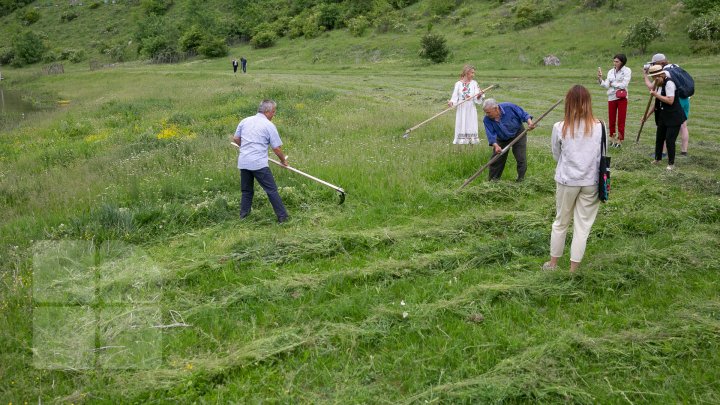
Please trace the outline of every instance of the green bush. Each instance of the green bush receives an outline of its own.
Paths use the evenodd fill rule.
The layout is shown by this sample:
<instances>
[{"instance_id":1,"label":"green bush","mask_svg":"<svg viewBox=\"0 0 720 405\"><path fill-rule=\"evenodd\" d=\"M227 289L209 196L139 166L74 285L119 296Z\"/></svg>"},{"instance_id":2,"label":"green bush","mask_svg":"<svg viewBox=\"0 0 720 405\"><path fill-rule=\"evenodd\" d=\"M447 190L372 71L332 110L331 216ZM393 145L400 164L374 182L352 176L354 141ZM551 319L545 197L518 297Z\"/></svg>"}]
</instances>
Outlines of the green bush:
<instances>
[{"instance_id":1,"label":"green bush","mask_svg":"<svg viewBox=\"0 0 720 405\"><path fill-rule=\"evenodd\" d=\"M88 7L91 9L96 9L100 7L101 3L96 1L96 2L91 3Z\"/></svg>"},{"instance_id":2,"label":"green bush","mask_svg":"<svg viewBox=\"0 0 720 405\"><path fill-rule=\"evenodd\" d=\"M688 29L688 35L691 40L700 40L715 41L720 40L720 13L709 13L711 14L700 16L692 21Z\"/></svg>"},{"instance_id":3,"label":"green bush","mask_svg":"<svg viewBox=\"0 0 720 405\"><path fill-rule=\"evenodd\" d=\"M305 19L303 26L303 36L308 39L317 37L321 35L325 31L325 27L320 25L320 17L319 13L311 13L308 18Z\"/></svg>"},{"instance_id":4,"label":"green bush","mask_svg":"<svg viewBox=\"0 0 720 405\"><path fill-rule=\"evenodd\" d=\"M66 11L61 14L60 21L63 22L69 22L77 18L78 14L72 11Z\"/></svg>"},{"instance_id":5,"label":"green bush","mask_svg":"<svg viewBox=\"0 0 720 405\"><path fill-rule=\"evenodd\" d=\"M359 37L363 36L370 24L369 20L364 16L358 16L347 21L348 30L352 36Z\"/></svg>"},{"instance_id":6,"label":"green bush","mask_svg":"<svg viewBox=\"0 0 720 405\"><path fill-rule=\"evenodd\" d=\"M41 15L37 9L32 8L26 11L22 15L21 20L24 25L30 25L36 22L40 19Z\"/></svg>"},{"instance_id":7,"label":"green bush","mask_svg":"<svg viewBox=\"0 0 720 405\"><path fill-rule=\"evenodd\" d=\"M106 53L109 57L111 61L116 62L123 62L127 60L127 45L123 43L119 44L113 45L106 49Z\"/></svg>"},{"instance_id":8,"label":"green bush","mask_svg":"<svg viewBox=\"0 0 720 405\"><path fill-rule=\"evenodd\" d=\"M420 56L427 58L436 63L440 63L444 62L449 54L449 50L446 43L446 39L442 35L430 33L428 33L421 39L421 45Z\"/></svg>"},{"instance_id":9,"label":"green bush","mask_svg":"<svg viewBox=\"0 0 720 405\"><path fill-rule=\"evenodd\" d=\"M386 33L391 31L396 32L406 32L407 28L404 22L404 18L397 12L389 12L391 13L386 13L376 18L374 22L375 28L378 33Z\"/></svg>"},{"instance_id":10,"label":"green bush","mask_svg":"<svg viewBox=\"0 0 720 405\"><path fill-rule=\"evenodd\" d=\"M0 65L5 65L10 64L10 63L14 57L14 48L12 47L2 47L4 48L0 48Z\"/></svg>"},{"instance_id":11,"label":"green bush","mask_svg":"<svg viewBox=\"0 0 720 405\"><path fill-rule=\"evenodd\" d=\"M430 0L428 7L428 11L432 14L443 16L450 14L454 10L457 5L456 0Z\"/></svg>"},{"instance_id":12,"label":"green bush","mask_svg":"<svg viewBox=\"0 0 720 405\"><path fill-rule=\"evenodd\" d=\"M682 0L685 6L693 15L698 16L708 13L712 11L716 11L720 12L720 3L716 0Z\"/></svg>"},{"instance_id":13,"label":"green bush","mask_svg":"<svg viewBox=\"0 0 720 405\"><path fill-rule=\"evenodd\" d=\"M70 48L62 50L60 55L59 60L67 60L73 63L78 63L83 61L86 57L85 51L82 49L72 49Z\"/></svg>"},{"instance_id":14,"label":"green bush","mask_svg":"<svg viewBox=\"0 0 720 405\"><path fill-rule=\"evenodd\" d=\"M645 53L647 47L653 40L662 38L663 34L658 23L655 20L645 17L641 21L629 27L628 33L623 41L622 46L625 47L633 47L635 46L639 48L641 53Z\"/></svg>"},{"instance_id":15,"label":"green bush","mask_svg":"<svg viewBox=\"0 0 720 405\"><path fill-rule=\"evenodd\" d=\"M161 15L165 14L170 7L173 4L173 0L141 0L140 4L142 8L146 14Z\"/></svg>"},{"instance_id":16,"label":"green bush","mask_svg":"<svg viewBox=\"0 0 720 405\"><path fill-rule=\"evenodd\" d=\"M11 62L11 65L19 67L29 64L40 62L44 53L46 48L41 38L33 32L29 31L15 36L13 43L13 58Z\"/></svg>"},{"instance_id":17,"label":"green bush","mask_svg":"<svg viewBox=\"0 0 720 405\"><path fill-rule=\"evenodd\" d=\"M184 32L179 40L180 50L187 52L197 52L203 41L203 33L201 27L194 25Z\"/></svg>"},{"instance_id":18,"label":"green bush","mask_svg":"<svg viewBox=\"0 0 720 405\"><path fill-rule=\"evenodd\" d=\"M540 6L530 3L523 3L513 8L515 15L515 20L514 25L515 29L522 29L538 25L553 19L552 10L548 7Z\"/></svg>"},{"instance_id":19,"label":"green bush","mask_svg":"<svg viewBox=\"0 0 720 405\"><path fill-rule=\"evenodd\" d=\"M43 55L42 60L43 63L51 63L60 60L60 56L55 52L53 51L48 51Z\"/></svg>"},{"instance_id":20,"label":"green bush","mask_svg":"<svg viewBox=\"0 0 720 405\"><path fill-rule=\"evenodd\" d=\"M250 41L252 46L257 49L264 48L268 48L273 46L277 40L277 36L274 32L268 31L262 31L255 34Z\"/></svg>"},{"instance_id":21,"label":"green bush","mask_svg":"<svg viewBox=\"0 0 720 405\"><path fill-rule=\"evenodd\" d=\"M226 56L228 53L228 48L224 38L218 37L213 37L207 36L202 42L198 49L199 53L209 58Z\"/></svg>"}]
</instances>

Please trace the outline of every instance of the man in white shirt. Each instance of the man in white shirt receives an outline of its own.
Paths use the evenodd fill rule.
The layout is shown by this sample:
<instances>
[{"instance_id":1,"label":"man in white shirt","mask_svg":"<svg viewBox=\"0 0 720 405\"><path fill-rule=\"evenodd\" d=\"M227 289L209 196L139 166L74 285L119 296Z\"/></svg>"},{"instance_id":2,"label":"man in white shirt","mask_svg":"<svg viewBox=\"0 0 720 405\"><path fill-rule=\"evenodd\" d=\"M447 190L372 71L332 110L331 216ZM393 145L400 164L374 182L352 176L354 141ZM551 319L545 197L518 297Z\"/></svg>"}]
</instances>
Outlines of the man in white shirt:
<instances>
[{"instance_id":1,"label":"man in white shirt","mask_svg":"<svg viewBox=\"0 0 720 405\"><path fill-rule=\"evenodd\" d=\"M240 217L245 218L250 214L254 191L254 179L258 181L267 194L276 215L279 223L285 222L289 217L279 194L272 173L269 168L267 151L269 146L284 166L288 166L287 158L281 149L282 143L276 127L271 121L276 112L276 103L272 100L263 100L260 104L257 115L243 119L238 125L233 140L239 147L238 167L241 173L241 189L242 195L241 200Z\"/></svg>"}]
</instances>

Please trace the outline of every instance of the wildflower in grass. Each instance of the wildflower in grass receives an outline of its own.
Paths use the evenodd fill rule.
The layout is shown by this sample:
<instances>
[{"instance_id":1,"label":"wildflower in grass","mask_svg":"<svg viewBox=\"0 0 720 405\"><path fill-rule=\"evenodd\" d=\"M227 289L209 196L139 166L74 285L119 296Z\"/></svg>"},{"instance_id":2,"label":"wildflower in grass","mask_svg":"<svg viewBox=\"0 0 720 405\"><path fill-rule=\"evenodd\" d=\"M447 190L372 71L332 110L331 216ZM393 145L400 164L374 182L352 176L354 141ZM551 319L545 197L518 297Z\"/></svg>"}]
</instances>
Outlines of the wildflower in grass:
<instances>
[{"instance_id":1,"label":"wildflower in grass","mask_svg":"<svg viewBox=\"0 0 720 405\"><path fill-rule=\"evenodd\" d=\"M88 143L93 143L101 141L105 139L110 135L107 131L102 131L97 133L89 135L84 138L84 141Z\"/></svg>"},{"instance_id":2,"label":"wildflower in grass","mask_svg":"<svg viewBox=\"0 0 720 405\"><path fill-rule=\"evenodd\" d=\"M174 124L170 124L169 126L165 126L160 132L157 136L157 139L163 140L164 139L170 139L177 138L179 135L179 130L178 126Z\"/></svg>"}]
</instances>

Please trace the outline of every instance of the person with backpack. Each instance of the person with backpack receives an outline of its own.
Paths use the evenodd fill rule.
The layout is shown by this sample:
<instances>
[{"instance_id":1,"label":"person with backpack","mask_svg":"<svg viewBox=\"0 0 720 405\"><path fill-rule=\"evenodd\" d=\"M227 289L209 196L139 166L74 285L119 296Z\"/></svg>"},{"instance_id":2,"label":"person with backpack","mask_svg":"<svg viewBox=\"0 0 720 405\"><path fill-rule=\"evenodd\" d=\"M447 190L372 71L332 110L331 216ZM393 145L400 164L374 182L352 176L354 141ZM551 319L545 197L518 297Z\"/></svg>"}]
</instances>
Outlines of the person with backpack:
<instances>
[{"instance_id":1,"label":"person with backpack","mask_svg":"<svg viewBox=\"0 0 720 405\"><path fill-rule=\"evenodd\" d=\"M647 66L659 65L664 70L668 72L669 76L674 82L678 91L679 101L685 113L686 119L681 126L679 135L681 139L681 156L687 156L689 141L689 132L687 124L687 119L689 119L690 103L690 98L694 93L694 81L690 75L678 65L669 63L669 62L664 54L658 53L653 56L650 63ZM647 68L643 72L644 81L649 90L653 90L654 86L653 81L649 80ZM675 72L675 77L672 76Z\"/></svg>"},{"instance_id":2,"label":"person with backpack","mask_svg":"<svg viewBox=\"0 0 720 405\"><path fill-rule=\"evenodd\" d=\"M657 127L656 134L655 155L652 163L655 164L662 160L662 155L663 145L667 146L667 151L668 163L667 170L673 170L675 157L675 144L682 124L687 119L684 111L680 103L676 85L670 74L659 65L653 65L648 70L647 76L654 77L653 89L649 92L655 99L655 120Z\"/></svg>"}]
</instances>

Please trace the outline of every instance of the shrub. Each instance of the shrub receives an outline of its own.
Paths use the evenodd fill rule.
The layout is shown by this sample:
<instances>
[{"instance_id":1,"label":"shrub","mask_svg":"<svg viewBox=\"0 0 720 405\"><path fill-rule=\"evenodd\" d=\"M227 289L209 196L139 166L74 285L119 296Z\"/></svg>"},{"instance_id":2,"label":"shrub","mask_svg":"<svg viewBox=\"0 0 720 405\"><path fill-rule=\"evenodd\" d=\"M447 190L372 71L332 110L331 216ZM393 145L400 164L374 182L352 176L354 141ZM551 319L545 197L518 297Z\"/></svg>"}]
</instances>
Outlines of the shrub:
<instances>
[{"instance_id":1,"label":"shrub","mask_svg":"<svg viewBox=\"0 0 720 405\"><path fill-rule=\"evenodd\" d=\"M14 57L14 48L10 47L2 47L4 48L0 48L0 65L6 65L10 63Z\"/></svg>"},{"instance_id":2,"label":"shrub","mask_svg":"<svg viewBox=\"0 0 720 405\"><path fill-rule=\"evenodd\" d=\"M264 48L268 48L273 46L277 40L277 36L274 32L268 31L262 31L255 34L250 41L252 46L257 49Z\"/></svg>"},{"instance_id":3,"label":"shrub","mask_svg":"<svg viewBox=\"0 0 720 405\"><path fill-rule=\"evenodd\" d=\"M454 10L457 5L455 0L430 0L428 7L430 14L435 14L440 16L444 16L450 14Z\"/></svg>"},{"instance_id":4,"label":"shrub","mask_svg":"<svg viewBox=\"0 0 720 405\"><path fill-rule=\"evenodd\" d=\"M228 55L228 48L226 43L224 39L220 37L214 37L208 36L203 40L201 45L198 48L198 52L203 55L207 57L220 57Z\"/></svg>"},{"instance_id":5,"label":"shrub","mask_svg":"<svg viewBox=\"0 0 720 405\"><path fill-rule=\"evenodd\" d=\"M163 15L170 7L173 3L173 0L141 0L140 4L142 8L146 14Z\"/></svg>"},{"instance_id":6,"label":"shrub","mask_svg":"<svg viewBox=\"0 0 720 405\"><path fill-rule=\"evenodd\" d=\"M42 60L43 63L51 63L60 60L60 56L55 52L53 51L48 51L43 55Z\"/></svg>"},{"instance_id":7,"label":"shrub","mask_svg":"<svg viewBox=\"0 0 720 405\"><path fill-rule=\"evenodd\" d=\"M446 44L446 40L442 35L430 33L428 33L421 39L421 45L420 56L427 58L436 63L444 62L449 54L449 50Z\"/></svg>"},{"instance_id":8,"label":"shrub","mask_svg":"<svg viewBox=\"0 0 720 405\"><path fill-rule=\"evenodd\" d=\"M645 16L641 21L629 27L629 31L622 44L623 47L636 46L640 49L641 53L645 53L647 46L655 39L663 38L663 35L659 25L656 21Z\"/></svg>"},{"instance_id":9,"label":"shrub","mask_svg":"<svg viewBox=\"0 0 720 405\"><path fill-rule=\"evenodd\" d=\"M516 19L514 25L515 29L522 29L538 25L548 21L552 20L553 16L551 8L545 7L540 7L530 3L524 3L514 8Z\"/></svg>"},{"instance_id":10,"label":"shrub","mask_svg":"<svg viewBox=\"0 0 720 405\"><path fill-rule=\"evenodd\" d=\"M319 5L315 8L318 14L318 24L330 30L335 28L339 28L342 24L341 12L341 8L339 4L329 4L325 3Z\"/></svg>"},{"instance_id":11,"label":"shrub","mask_svg":"<svg viewBox=\"0 0 720 405\"><path fill-rule=\"evenodd\" d=\"M709 13L711 14L701 16L693 20L689 26L688 33L689 38L693 40L702 40L713 41L720 40L720 13Z\"/></svg>"},{"instance_id":12,"label":"shrub","mask_svg":"<svg viewBox=\"0 0 720 405\"><path fill-rule=\"evenodd\" d=\"M193 52L198 51L198 49L201 45L203 41L203 33L200 27L196 25L193 25L182 35L179 41L180 48L182 51L189 52L187 51Z\"/></svg>"},{"instance_id":13,"label":"shrub","mask_svg":"<svg viewBox=\"0 0 720 405\"><path fill-rule=\"evenodd\" d=\"M11 64L18 67L39 62L41 60L46 48L40 37L36 34L30 31L28 31L15 37L13 44L13 57Z\"/></svg>"},{"instance_id":14,"label":"shrub","mask_svg":"<svg viewBox=\"0 0 720 405\"><path fill-rule=\"evenodd\" d=\"M28 10L23 14L22 15L21 20L24 25L30 25L36 22L40 19L41 16L38 10L33 8Z\"/></svg>"},{"instance_id":15,"label":"shrub","mask_svg":"<svg viewBox=\"0 0 720 405\"><path fill-rule=\"evenodd\" d=\"M77 18L78 14L72 11L66 11L61 14L60 21L64 23L69 22Z\"/></svg>"},{"instance_id":16,"label":"shrub","mask_svg":"<svg viewBox=\"0 0 720 405\"><path fill-rule=\"evenodd\" d=\"M64 49L60 55L60 60L67 60L73 63L78 63L86 59L86 55L84 49Z\"/></svg>"},{"instance_id":17,"label":"shrub","mask_svg":"<svg viewBox=\"0 0 720 405\"><path fill-rule=\"evenodd\" d=\"M106 53L109 57L111 61L116 62L123 62L127 60L126 49L127 51L127 46L123 43L111 46L107 48Z\"/></svg>"},{"instance_id":18,"label":"shrub","mask_svg":"<svg viewBox=\"0 0 720 405\"><path fill-rule=\"evenodd\" d=\"M399 32L404 32L408 30L404 23L404 20L401 15L397 12L390 12L392 13L387 13L380 16L375 19L374 23L377 33L386 33L390 31Z\"/></svg>"},{"instance_id":19,"label":"shrub","mask_svg":"<svg viewBox=\"0 0 720 405\"><path fill-rule=\"evenodd\" d=\"M720 53L720 42L714 41L698 40L700 41L693 41L690 46L691 51L696 54L712 55Z\"/></svg>"},{"instance_id":20,"label":"shrub","mask_svg":"<svg viewBox=\"0 0 720 405\"><path fill-rule=\"evenodd\" d=\"M317 37L325 31L325 27L320 25L320 17L319 13L314 13L309 15L305 20L302 28L304 37L309 39Z\"/></svg>"},{"instance_id":21,"label":"shrub","mask_svg":"<svg viewBox=\"0 0 720 405\"><path fill-rule=\"evenodd\" d=\"M716 11L720 12L720 5L717 0L682 0L685 6L693 15L698 16L708 13L712 11Z\"/></svg>"},{"instance_id":22,"label":"shrub","mask_svg":"<svg viewBox=\"0 0 720 405\"><path fill-rule=\"evenodd\" d=\"M91 9L96 9L100 7L101 3L96 1L96 2L91 3L88 7Z\"/></svg>"},{"instance_id":23,"label":"shrub","mask_svg":"<svg viewBox=\"0 0 720 405\"><path fill-rule=\"evenodd\" d=\"M365 32L370 25L369 20L364 16L358 16L347 21L348 30L352 36L359 37L363 36Z\"/></svg>"}]
</instances>

